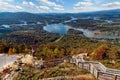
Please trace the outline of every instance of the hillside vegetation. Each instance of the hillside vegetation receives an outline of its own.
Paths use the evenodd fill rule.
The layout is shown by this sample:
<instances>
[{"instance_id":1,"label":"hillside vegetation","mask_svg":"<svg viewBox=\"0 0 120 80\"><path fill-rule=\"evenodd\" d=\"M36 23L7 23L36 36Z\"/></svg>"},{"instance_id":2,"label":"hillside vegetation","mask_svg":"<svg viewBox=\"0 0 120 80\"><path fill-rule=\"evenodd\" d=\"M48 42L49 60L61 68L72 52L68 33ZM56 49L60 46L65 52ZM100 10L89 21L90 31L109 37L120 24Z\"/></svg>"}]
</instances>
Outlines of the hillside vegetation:
<instances>
[{"instance_id":1,"label":"hillside vegetation","mask_svg":"<svg viewBox=\"0 0 120 80\"><path fill-rule=\"evenodd\" d=\"M15 79L14 77L14 80L22 80L20 79L25 80L37 80L47 78L52 78L60 76L64 76L63 79L65 79L69 78L69 80L74 76L74 77L77 76L77 79L81 80L85 79L83 80L95 80L95 78L86 70L82 69L78 67L73 64L67 63L62 63L52 68L42 69L44 70L39 70L27 67L23 67L23 71L21 73L20 71L18 75ZM73 80L77 80L75 79L73 78Z\"/></svg>"}]
</instances>

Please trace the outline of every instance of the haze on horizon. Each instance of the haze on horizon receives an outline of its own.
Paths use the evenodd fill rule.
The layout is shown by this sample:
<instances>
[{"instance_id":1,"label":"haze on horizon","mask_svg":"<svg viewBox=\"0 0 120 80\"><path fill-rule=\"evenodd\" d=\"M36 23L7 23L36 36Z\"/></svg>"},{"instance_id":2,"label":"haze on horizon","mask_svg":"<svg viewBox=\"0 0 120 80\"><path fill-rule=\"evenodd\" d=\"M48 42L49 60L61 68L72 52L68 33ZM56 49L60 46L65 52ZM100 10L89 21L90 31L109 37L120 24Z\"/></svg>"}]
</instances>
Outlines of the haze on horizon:
<instances>
[{"instance_id":1,"label":"haze on horizon","mask_svg":"<svg viewBox=\"0 0 120 80\"><path fill-rule=\"evenodd\" d=\"M94 11L105 10L116 9L120 9L120 0L0 0L0 12L24 12L39 13L69 13L84 12Z\"/></svg>"}]
</instances>

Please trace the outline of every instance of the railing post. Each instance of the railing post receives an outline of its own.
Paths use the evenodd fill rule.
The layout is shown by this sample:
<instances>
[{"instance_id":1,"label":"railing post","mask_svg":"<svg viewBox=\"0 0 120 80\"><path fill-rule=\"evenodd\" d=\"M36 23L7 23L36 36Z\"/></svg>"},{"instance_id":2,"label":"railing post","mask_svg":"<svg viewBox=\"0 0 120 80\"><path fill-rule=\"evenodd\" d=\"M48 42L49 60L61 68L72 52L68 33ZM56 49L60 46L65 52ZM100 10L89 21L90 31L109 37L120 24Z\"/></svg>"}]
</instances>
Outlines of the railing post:
<instances>
[{"instance_id":1,"label":"railing post","mask_svg":"<svg viewBox=\"0 0 120 80\"><path fill-rule=\"evenodd\" d=\"M76 66L80 67L79 66L79 61Z\"/></svg>"},{"instance_id":2,"label":"railing post","mask_svg":"<svg viewBox=\"0 0 120 80\"><path fill-rule=\"evenodd\" d=\"M82 61L82 67L84 70L84 63Z\"/></svg>"},{"instance_id":3,"label":"railing post","mask_svg":"<svg viewBox=\"0 0 120 80\"><path fill-rule=\"evenodd\" d=\"M73 63L73 59L70 59L70 63Z\"/></svg>"},{"instance_id":4,"label":"railing post","mask_svg":"<svg viewBox=\"0 0 120 80\"><path fill-rule=\"evenodd\" d=\"M76 62L77 67L79 62L77 59Z\"/></svg>"},{"instance_id":5,"label":"railing post","mask_svg":"<svg viewBox=\"0 0 120 80\"><path fill-rule=\"evenodd\" d=\"M90 72L90 67L91 67L90 63L88 63L89 65L89 70Z\"/></svg>"},{"instance_id":6,"label":"railing post","mask_svg":"<svg viewBox=\"0 0 120 80\"><path fill-rule=\"evenodd\" d=\"M92 74L92 65L90 63L90 71Z\"/></svg>"},{"instance_id":7,"label":"railing post","mask_svg":"<svg viewBox=\"0 0 120 80\"><path fill-rule=\"evenodd\" d=\"M99 71L97 71L97 80L99 77Z\"/></svg>"},{"instance_id":8,"label":"railing post","mask_svg":"<svg viewBox=\"0 0 120 80\"><path fill-rule=\"evenodd\" d=\"M117 75L114 75L114 80L117 80Z\"/></svg>"},{"instance_id":9,"label":"railing post","mask_svg":"<svg viewBox=\"0 0 120 80\"><path fill-rule=\"evenodd\" d=\"M77 60L75 58L75 63L77 66Z\"/></svg>"},{"instance_id":10,"label":"railing post","mask_svg":"<svg viewBox=\"0 0 120 80\"><path fill-rule=\"evenodd\" d=\"M93 71L92 71L94 75L94 67L92 64L93 68L92 66L93 70Z\"/></svg>"}]
</instances>

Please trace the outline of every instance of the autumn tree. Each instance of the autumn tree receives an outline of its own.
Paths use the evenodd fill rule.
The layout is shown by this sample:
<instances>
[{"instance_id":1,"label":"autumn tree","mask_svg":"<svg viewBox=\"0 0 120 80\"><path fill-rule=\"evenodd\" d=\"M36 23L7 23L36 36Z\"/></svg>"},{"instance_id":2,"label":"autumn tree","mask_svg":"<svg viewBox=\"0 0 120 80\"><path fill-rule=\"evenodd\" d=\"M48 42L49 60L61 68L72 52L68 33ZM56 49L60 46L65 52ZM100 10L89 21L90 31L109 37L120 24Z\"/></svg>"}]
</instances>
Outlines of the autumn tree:
<instances>
[{"instance_id":1,"label":"autumn tree","mask_svg":"<svg viewBox=\"0 0 120 80\"><path fill-rule=\"evenodd\" d=\"M29 53L31 50L26 47L24 51L24 53Z\"/></svg>"},{"instance_id":2,"label":"autumn tree","mask_svg":"<svg viewBox=\"0 0 120 80\"><path fill-rule=\"evenodd\" d=\"M25 47L25 45L24 44L20 44L19 46L18 44L19 53L24 53Z\"/></svg>"},{"instance_id":3,"label":"autumn tree","mask_svg":"<svg viewBox=\"0 0 120 80\"><path fill-rule=\"evenodd\" d=\"M11 48L9 48L8 54L13 54L13 49Z\"/></svg>"},{"instance_id":4,"label":"autumn tree","mask_svg":"<svg viewBox=\"0 0 120 80\"><path fill-rule=\"evenodd\" d=\"M103 44L101 45L92 52L91 57L92 59L96 59L99 60L104 59L106 56L106 54L108 47L106 44Z\"/></svg>"},{"instance_id":5,"label":"autumn tree","mask_svg":"<svg viewBox=\"0 0 120 80\"><path fill-rule=\"evenodd\" d=\"M60 52L58 48L55 48L54 51L54 57L59 57L60 56Z\"/></svg>"},{"instance_id":6,"label":"autumn tree","mask_svg":"<svg viewBox=\"0 0 120 80\"><path fill-rule=\"evenodd\" d=\"M108 58L111 59L117 59L119 56L119 52L117 48L113 47L111 48L110 49L107 54Z\"/></svg>"},{"instance_id":7,"label":"autumn tree","mask_svg":"<svg viewBox=\"0 0 120 80\"><path fill-rule=\"evenodd\" d=\"M12 48L12 53L16 53L17 52L16 48Z\"/></svg>"}]
</instances>

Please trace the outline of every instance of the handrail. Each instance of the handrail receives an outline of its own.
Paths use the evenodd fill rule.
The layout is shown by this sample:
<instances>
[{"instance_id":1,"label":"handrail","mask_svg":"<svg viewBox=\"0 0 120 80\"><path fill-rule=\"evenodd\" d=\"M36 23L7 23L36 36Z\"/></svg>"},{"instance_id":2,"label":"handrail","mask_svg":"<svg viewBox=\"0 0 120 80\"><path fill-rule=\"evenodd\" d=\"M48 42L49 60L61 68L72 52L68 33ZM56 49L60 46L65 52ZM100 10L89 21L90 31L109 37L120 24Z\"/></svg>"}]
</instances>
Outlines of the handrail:
<instances>
[{"instance_id":1,"label":"handrail","mask_svg":"<svg viewBox=\"0 0 120 80\"><path fill-rule=\"evenodd\" d=\"M84 63L90 63L95 64L99 64L99 68L100 66L103 70L104 68L104 72L113 71L118 72L120 75L120 70L109 68L108 68L105 66L100 62L94 61L84 61ZM81 62L83 61L78 61Z\"/></svg>"},{"instance_id":2,"label":"handrail","mask_svg":"<svg viewBox=\"0 0 120 80\"><path fill-rule=\"evenodd\" d=\"M107 69L102 63L98 62L100 66L103 70L105 73Z\"/></svg>"},{"instance_id":3,"label":"handrail","mask_svg":"<svg viewBox=\"0 0 120 80\"><path fill-rule=\"evenodd\" d=\"M120 80L120 70L108 68L104 66L101 62L93 61L80 61L80 59L74 58L73 58L70 60L74 62L72 63L74 63L78 66L88 70L93 74L96 78L100 78L101 76L103 77L112 78L112 80ZM111 77L108 76L111 75ZM86 64L87 64L87 65L86 66ZM88 69L88 68L89 68L90 69ZM101 74L100 75L100 73L101 73ZM108 74L108 75L107 76L107 74ZM105 77L105 75L106 75L106 76ZM102 79L100 79L100 80L101 80Z\"/></svg>"},{"instance_id":4,"label":"handrail","mask_svg":"<svg viewBox=\"0 0 120 80\"><path fill-rule=\"evenodd\" d=\"M117 74L119 74L120 76L120 70L115 69L107 68L106 72Z\"/></svg>"}]
</instances>

